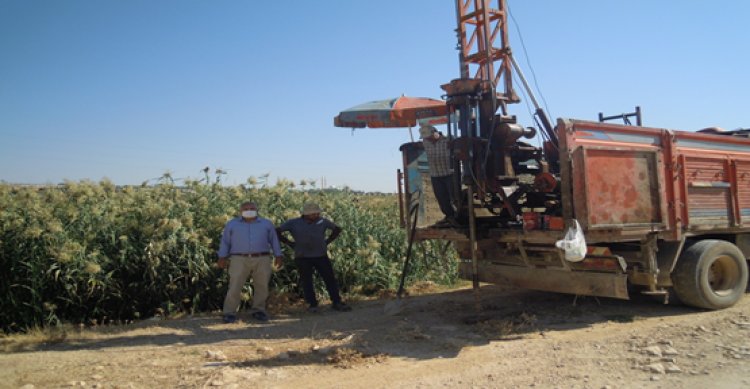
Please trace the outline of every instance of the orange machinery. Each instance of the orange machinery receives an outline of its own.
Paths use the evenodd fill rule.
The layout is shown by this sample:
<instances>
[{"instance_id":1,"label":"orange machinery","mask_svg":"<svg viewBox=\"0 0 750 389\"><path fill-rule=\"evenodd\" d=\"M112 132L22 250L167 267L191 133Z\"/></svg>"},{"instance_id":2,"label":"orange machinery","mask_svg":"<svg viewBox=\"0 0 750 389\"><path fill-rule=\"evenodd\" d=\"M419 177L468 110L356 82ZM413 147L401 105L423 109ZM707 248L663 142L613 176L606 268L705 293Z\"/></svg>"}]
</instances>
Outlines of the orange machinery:
<instances>
[{"instance_id":1,"label":"orange machinery","mask_svg":"<svg viewBox=\"0 0 750 389\"><path fill-rule=\"evenodd\" d=\"M402 145L404 163L402 201L406 209L420 212L413 226L416 239L443 239L452 241L462 259L460 269L465 277L474 281L507 284L528 288L577 294L628 298L628 284L642 286L644 293L667 297L672 289L687 304L712 309L731 306L744 294L748 277L747 259L750 255L750 141L747 137L689 132L559 118L554 129L525 82L508 44L506 0L456 0L460 77L442 86L450 113L447 132L453 139L454 185L462 228L415 228L429 225L428 207L432 200L422 150L416 142ZM566 261L563 251L555 246L575 220L582 226L587 244L587 257L579 262ZM517 74L534 105L536 127L519 125L507 105L520 101L513 87L513 71ZM545 142L538 148L523 140L539 134Z\"/></svg>"}]
</instances>

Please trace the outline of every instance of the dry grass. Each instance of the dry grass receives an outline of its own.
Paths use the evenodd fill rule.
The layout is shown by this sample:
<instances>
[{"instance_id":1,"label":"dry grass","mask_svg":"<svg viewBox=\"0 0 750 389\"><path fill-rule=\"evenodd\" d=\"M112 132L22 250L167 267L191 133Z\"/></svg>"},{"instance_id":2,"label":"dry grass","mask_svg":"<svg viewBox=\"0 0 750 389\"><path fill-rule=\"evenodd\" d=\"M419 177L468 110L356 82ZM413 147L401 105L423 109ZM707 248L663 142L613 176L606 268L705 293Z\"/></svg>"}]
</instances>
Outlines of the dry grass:
<instances>
[{"instance_id":1,"label":"dry grass","mask_svg":"<svg viewBox=\"0 0 750 389\"><path fill-rule=\"evenodd\" d=\"M376 363L382 363L387 360L388 356L385 354L365 354L358 350L350 348L336 348L327 358L327 362L335 366L335 367L347 369L352 368L358 365L375 362Z\"/></svg>"},{"instance_id":2,"label":"dry grass","mask_svg":"<svg viewBox=\"0 0 750 389\"><path fill-rule=\"evenodd\" d=\"M62 326L43 328L37 326L29 329L24 333L17 333L8 335L4 333L0 338L0 352L8 353L28 351L32 351L44 345L61 343L70 340L70 333L75 333L73 326Z\"/></svg>"}]
</instances>

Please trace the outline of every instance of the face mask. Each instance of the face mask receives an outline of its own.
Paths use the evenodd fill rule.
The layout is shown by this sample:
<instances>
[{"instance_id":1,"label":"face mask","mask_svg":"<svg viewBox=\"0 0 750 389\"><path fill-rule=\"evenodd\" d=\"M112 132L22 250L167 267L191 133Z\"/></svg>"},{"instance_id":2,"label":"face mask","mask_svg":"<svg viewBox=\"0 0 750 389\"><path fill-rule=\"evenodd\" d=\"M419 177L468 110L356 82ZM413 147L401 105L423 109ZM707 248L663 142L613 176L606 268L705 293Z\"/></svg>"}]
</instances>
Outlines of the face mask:
<instances>
[{"instance_id":1,"label":"face mask","mask_svg":"<svg viewBox=\"0 0 750 389\"><path fill-rule=\"evenodd\" d=\"M254 218L258 216L258 214L257 210L245 210L247 211L242 211L241 215L245 218Z\"/></svg>"}]
</instances>

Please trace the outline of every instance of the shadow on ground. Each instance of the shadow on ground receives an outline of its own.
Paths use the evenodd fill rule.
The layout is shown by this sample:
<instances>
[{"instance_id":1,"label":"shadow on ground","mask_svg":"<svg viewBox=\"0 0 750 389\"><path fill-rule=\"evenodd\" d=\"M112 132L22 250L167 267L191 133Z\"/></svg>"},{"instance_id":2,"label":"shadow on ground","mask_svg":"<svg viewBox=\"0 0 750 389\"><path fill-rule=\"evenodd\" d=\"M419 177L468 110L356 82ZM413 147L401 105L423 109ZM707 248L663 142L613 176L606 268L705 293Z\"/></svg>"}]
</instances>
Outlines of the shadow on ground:
<instances>
[{"instance_id":1,"label":"shadow on ground","mask_svg":"<svg viewBox=\"0 0 750 389\"><path fill-rule=\"evenodd\" d=\"M318 314L307 313L298 308L276 314L269 323L254 322L247 313L240 314L241 322L224 325L216 315L202 315L171 320L143 321L133 325L97 330L95 336L78 340L74 337L56 344L40 344L30 351L61 351L160 346L167 347L202 346L205 350L231 345L254 350L253 357L231 356L223 364L239 366L275 366L304 365L361 359L375 359L388 356L417 359L454 358L464 347L483 345L495 341L521 341L542 332L550 333L588 327L603 322L630 322L645 318L694 314L698 310L678 305L665 305L645 296L635 294L630 301L508 289L486 284L477 293L470 288L408 297L400 301L397 315L386 314L386 307L395 304L390 300L365 301L354 303L352 312L342 313L325 308ZM274 345L273 352L263 353L264 345Z\"/></svg>"}]
</instances>

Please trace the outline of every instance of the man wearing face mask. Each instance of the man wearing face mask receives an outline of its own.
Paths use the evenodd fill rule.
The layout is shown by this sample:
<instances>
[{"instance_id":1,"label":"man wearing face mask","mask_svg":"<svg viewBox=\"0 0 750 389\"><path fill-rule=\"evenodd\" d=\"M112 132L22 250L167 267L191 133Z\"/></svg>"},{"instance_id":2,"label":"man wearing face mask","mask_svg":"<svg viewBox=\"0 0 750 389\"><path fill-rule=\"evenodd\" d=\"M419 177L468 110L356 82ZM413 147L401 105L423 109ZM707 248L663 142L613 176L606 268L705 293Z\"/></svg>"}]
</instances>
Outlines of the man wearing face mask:
<instances>
[{"instance_id":1,"label":"man wearing face mask","mask_svg":"<svg viewBox=\"0 0 750 389\"><path fill-rule=\"evenodd\" d=\"M453 205L454 199L454 191L452 187L453 173L450 155L449 140L445 137L434 127L430 125L422 125L419 130L423 146L427 156L433 191L441 211L446 217L434 224L437 227L458 226L455 216L455 210Z\"/></svg>"},{"instance_id":2,"label":"man wearing face mask","mask_svg":"<svg viewBox=\"0 0 750 389\"><path fill-rule=\"evenodd\" d=\"M251 315L254 319L264 322L268 320L265 304L269 293L269 283L272 273L272 256L275 256L274 265L280 268L282 255L277 235L273 223L269 220L258 216L258 209L255 203L247 201L240 205L240 216L229 221L225 226L222 236L218 253L218 267L223 269L228 267L229 285L223 308L223 322L230 323L237 321L237 313L241 300L241 292L248 277L253 277L253 293Z\"/></svg>"},{"instance_id":3,"label":"man wearing face mask","mask_svg":"<svg viewBox=\"0 0 750 389\"><path fill-rule=\"evenodd\" d=\"M313 271L316 270L323 280L332 302L332 309L339 311L351 311L350 307L342 302L330 259L327 254L327 245L336 239L342 231L340 227L329 220L320 216L322 211L316 203L308 203L303 206L302 217L289 220L276 229L280 240L294 249L295 253L295 262L299 270L305 300L309 305L308 311L317 313L318 305L313 283ZM292 235L293 241L291 241L284 236L283 232L288 232ZM328 229L331 233L326 236Z\"/></svg>"}]
</instances>

